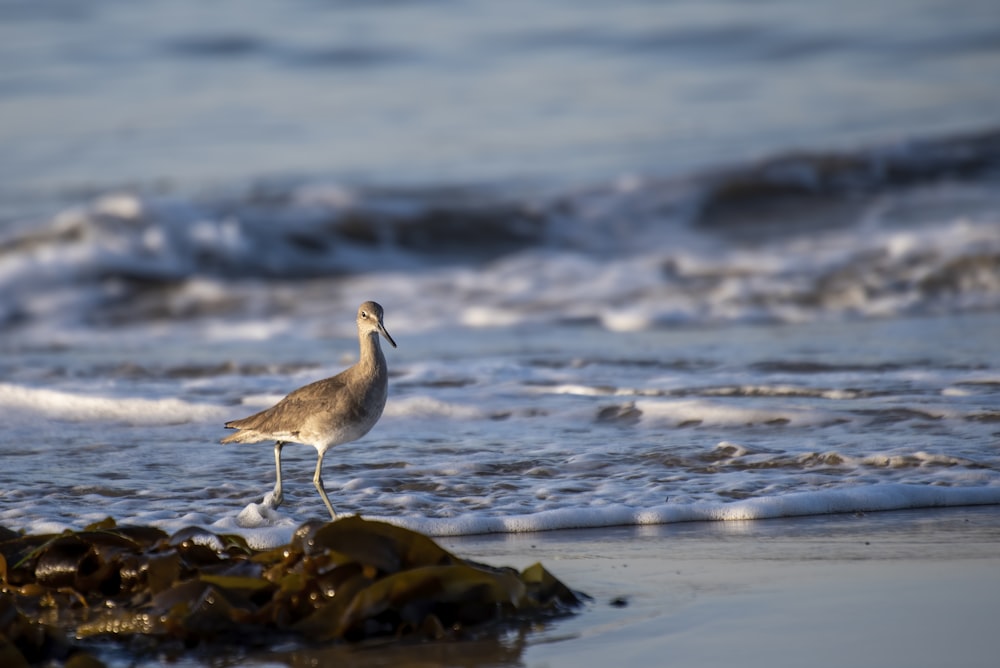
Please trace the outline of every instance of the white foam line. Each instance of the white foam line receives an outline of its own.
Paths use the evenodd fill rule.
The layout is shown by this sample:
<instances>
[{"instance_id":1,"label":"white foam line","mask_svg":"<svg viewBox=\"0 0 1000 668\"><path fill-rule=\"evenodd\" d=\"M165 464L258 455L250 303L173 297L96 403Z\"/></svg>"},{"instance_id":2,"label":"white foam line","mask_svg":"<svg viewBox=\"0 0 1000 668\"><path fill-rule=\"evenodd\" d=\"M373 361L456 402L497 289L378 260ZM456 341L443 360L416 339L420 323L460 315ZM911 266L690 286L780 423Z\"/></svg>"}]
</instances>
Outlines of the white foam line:
<instances>
[{"instance_id":1,"label":"white foam line","mask_svg":"<svg viewBox=\"0 0 1000 668\"><path fill-rule=\"evenodd\" d=\"M636 508L620 505L589 509L577 508L503 517L488 517L469 515L451 518L368 517L435 536L454 536L493 533L517 533L565 529L664 524L697 521L733 521L857 512L869 512L924 508L1000 504L1000 487L956 488L899 484L881 484L854 488L795 493L729 502L702 502L687 504L668 504L647 508Z\"/></svg>"},{"instance_id":2,"label":"white foam line","mask_svg":"<svg viewBox=\"0 0 1000 668\"><path fill-rule=\"evenodd\" d=\"M1000 487L963 488L900 484L880 484L833 490L795 493L729 502L680 503L641 508L618 505L595 508L570 508L501 517L470 514L451 518L432 518L364 515L365 519L381 521L436 537L548 531L571 529L653 525L700 521L739 521L847 513L980 505L1000 505ZM271 549L288 543L302 521L274 509L273 502L266 499L263 503L250 503L240 514L223 518L204 528L217 533L234 533L242 535L255 550ZM151 522L169 533L191 524L172 519ZM44 527L51 532L68 528L40 522L31 528L38 533Z\"/></svg>"},{"instance_id":3,"label":"white foam line","mask_svg":"<svg viewBox=\"0 0 1000 668\"><path fill-rule=\"evenodd\" d=\"M54 419L74 421L113 421L131 424L171 424L222 419L226 413L225 407L203 404L195 404L174 398L153 399L135 398L98 397L40 388L33 388L9 384L0 384L0 407L10 420L19 414L42 415Z\"/></svg>"}]
</instances>

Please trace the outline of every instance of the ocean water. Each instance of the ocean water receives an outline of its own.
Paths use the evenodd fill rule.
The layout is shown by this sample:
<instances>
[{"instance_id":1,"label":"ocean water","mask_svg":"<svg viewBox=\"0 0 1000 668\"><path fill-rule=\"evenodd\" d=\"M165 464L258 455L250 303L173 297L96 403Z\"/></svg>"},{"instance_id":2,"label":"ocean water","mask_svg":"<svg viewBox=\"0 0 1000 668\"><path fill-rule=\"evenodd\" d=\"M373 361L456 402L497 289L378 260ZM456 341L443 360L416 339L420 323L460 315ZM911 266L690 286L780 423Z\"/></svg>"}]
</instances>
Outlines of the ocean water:
<instances>
[{"instance_id":1,"label":"ocean water","mask_svg":"<svg viewBox=\"0 0 1000 668\"><path fill-rule=\"evenodd\" d=\"M190 524L243 533L261 546L285 542L299 523L326 513L311 483L315 451L296 445L285 449L285 503L277 510L262 502L275 481L269 444L221 446L222 424L266 407L294 388L338 371L357 358L354 310L366 298L381 302L398 349L387 350L391 394L383 419L367 437L327 453L323 479L336 509L444 535L1000 503L1000 87L984 85L1000 67L1000 33L991 2L752 3L266 2L0 3L0 212L0 524L32 531L54 531L105 518L177 529Z\"/></svg>"}]
</instances>

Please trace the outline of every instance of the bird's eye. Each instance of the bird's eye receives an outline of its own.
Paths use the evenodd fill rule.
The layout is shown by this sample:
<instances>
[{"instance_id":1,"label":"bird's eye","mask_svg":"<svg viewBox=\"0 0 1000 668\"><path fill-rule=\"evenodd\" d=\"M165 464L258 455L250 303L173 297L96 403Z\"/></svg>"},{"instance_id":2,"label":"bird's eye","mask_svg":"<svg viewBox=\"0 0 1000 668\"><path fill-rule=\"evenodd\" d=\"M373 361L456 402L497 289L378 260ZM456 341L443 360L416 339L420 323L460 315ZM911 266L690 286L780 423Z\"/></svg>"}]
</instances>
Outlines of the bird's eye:
<instances>
[{"instance_id":1,"label":"bird's eye","mask_svg":"<svg viewBox=\"0 0 1000 668\"><path fill-rule=\"evenodd\" d=\"M366 319L368 316L366 312L362 311L361 313L361 317Z\"/></svg>"}]
</instances>

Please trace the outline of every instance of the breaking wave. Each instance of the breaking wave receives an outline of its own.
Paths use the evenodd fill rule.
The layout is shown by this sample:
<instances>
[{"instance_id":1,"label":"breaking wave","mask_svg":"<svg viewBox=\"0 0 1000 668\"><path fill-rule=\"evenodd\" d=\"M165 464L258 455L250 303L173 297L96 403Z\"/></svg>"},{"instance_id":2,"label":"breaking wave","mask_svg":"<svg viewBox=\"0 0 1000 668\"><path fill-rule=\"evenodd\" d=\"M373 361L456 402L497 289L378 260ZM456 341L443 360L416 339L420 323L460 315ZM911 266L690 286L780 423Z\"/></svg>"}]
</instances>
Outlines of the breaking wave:
<instances>
[{"instance_id":1,"label":"breaking wave","mask_svg":"<svg viewBox=\"0 0 1000 668\"><path fill-rule=\"evenodd\" d=\"M903 142L844 153L800 153L675 179L627 178L607 186L544 194L485 188L377 189L316 182L252 187L236 194L172 195L110 193L48 219L6 223L0 236L0 277L7 296L0 308L0 327L10 330L40 322L84 327L226 315L249 320L300 313L308 297L379 276L381 300L408 303L413 321L430 305L419 296L446 297L459 320L471 326L509 325L542 317L551 321L598 323L612 330L646 329L666 324L741 321L799 321L832 315L868 316L989 309L1000 307L1000 131L975 135Z\"/></svg>"}]
</instances>

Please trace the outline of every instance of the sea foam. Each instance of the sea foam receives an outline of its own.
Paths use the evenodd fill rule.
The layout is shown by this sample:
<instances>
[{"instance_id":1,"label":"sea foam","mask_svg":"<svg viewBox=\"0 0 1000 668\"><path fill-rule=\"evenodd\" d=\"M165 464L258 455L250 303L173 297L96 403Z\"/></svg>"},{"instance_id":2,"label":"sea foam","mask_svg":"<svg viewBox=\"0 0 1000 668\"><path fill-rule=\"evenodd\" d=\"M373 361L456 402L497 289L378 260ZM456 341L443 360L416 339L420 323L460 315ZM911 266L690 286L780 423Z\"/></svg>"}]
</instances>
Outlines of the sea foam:
<instances>
[{"instance_id":1,"label":"sea foam","mask_svg":"<svg viewBox=\"0 0 1000 668\"><path fill-rule=\"evenodd\" d=\"M448 518L403 517L388 515L366 517L439 537L500 533L520 533L620 526L640 526L705 521L742 521L843 513L858 513L926 508L1000 504L1000 487L980 488L951 488L898 484L879 484L842 489L795 493L729 502L670 503L649 507L632 507L618 504L584 508L565 508L520 515L494 516L470 513ZM237 532L245 536L254 548L265 549L286 543L297 525L291 518L268 507L262 515L259 509L267 504L251 504L235 518L222 519L211 526L212 530Z\"/></svg>"},{"instance_id":2,"label":"sea foam","mask_svg":"<svg viewBox=\"0 0 1000 668\"><path fill-rule=\"evenodd\" d=\"M6 421L15 422L35 419L38 415L49 419L81 422L94 421L107 421L137 425L159 425L221 420L227 413L221 406L191 403L175 398L150 399L146 398L102 396L0 383L0 410L4 413Z\"/></svg>"},{"instance_id":3,"label":"sea foam","mask_svg":"<svg viewBox=\"0 0 1000 668\"><path fill-rule=\"evenodd\" d=\"M996 504L1000 503L1000 487L967 489L885 484L843 489L796 493L778 496L768 496L725 503L709 502L685 504L668 504L646 508L615 506L550 510L532 514L503 517L479 517L471 515L452 518L432 519L381 517L377 519L438 536L489 533L509 533L631 525L646 525L698 521L739 521L840 513L887 511L917 508Z\"/></svg>"}]
</instances>

